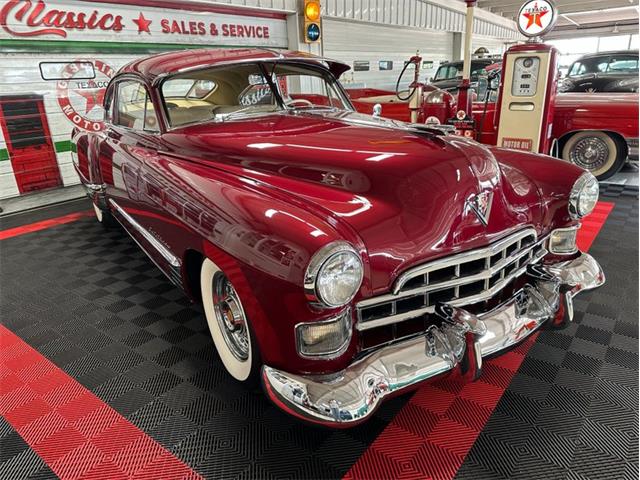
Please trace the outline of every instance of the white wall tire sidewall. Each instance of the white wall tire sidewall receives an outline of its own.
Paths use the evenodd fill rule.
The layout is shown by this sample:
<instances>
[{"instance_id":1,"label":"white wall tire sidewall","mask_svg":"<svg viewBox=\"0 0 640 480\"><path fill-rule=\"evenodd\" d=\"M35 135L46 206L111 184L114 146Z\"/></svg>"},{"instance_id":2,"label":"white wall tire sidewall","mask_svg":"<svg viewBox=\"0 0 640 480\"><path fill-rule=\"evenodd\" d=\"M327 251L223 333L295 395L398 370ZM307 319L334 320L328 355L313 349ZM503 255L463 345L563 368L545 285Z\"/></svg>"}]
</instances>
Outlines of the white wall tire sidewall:
<instances>
[{"instance_id":1,"label":"white wall tire sidewall","mask_svg":"<svg viewBox=\"0 0 640 480\"><path fill-rule=\"evenodd\" d=\"M104 218L102 210L94 203L92 202L93 207L95 212L96 217L99 223L103 223L103 218Z\"/></svg>"},{"instance_id":2,"label":"white wall tire sidewall","mask_svg":"<svg viewBox=\"0 0 640 480\"><path fill-rule=\"evenodd\" d=\"M610 154L605 164L599 169L590 171L594 176L599 177L608 172L611 168L615 168L618 154L618 146L613 138L604 132L594 131L586 131L577 133L571 136L564 146L562 154L562 158L570 162L570 153L572 148L582 139L590 137L596 137L604 141L608 146Z\"/></svg>"},{"instance_id":3,"label":"white wall tire sidewall","mask_svg":"<svg viewBox=\"0 0 640 480\"><path fill-rule=\"evenodd\" d=\"M249 341L249 350L247 359L241 362L231 351L224 340L222 331L215 314L213 299L213 280L216 273L222 271L210 260L206 257L201 268L201 290L203 305L207 322L215 345L219 355L225 367L229 374L239 381L246 381L251 374L252 368L252 354L251 341ZM247 325L247 332L250 337L250 331Z\"/></svg>"}]
</instances>

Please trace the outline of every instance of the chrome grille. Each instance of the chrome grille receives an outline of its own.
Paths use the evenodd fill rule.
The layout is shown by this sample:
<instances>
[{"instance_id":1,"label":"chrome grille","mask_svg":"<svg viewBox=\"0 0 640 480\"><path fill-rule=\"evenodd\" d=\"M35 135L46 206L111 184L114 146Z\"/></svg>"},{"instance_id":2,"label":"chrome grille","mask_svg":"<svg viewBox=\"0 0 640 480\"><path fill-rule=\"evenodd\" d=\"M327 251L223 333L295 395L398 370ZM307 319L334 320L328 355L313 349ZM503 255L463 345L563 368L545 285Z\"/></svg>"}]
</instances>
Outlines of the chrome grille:
<instances>
[{"instance_id":1,"label":"chrome grille","mask_svg":"<svg viewBox=\"0 0 640 480\"><path fill-rule=\"evenodd\" d=\"M364 300L357 304L358 330L362 331L386 325L395 324L433 312L436 303L445 302L455 306L469 305L490 299L525 271L527 265L538 261L547 253L542 240L538 241L535 229L529 228L511 235L486 247L449 256L411 269L401 275L396 282L392 293Z\"/></svg>"}]
</instances>

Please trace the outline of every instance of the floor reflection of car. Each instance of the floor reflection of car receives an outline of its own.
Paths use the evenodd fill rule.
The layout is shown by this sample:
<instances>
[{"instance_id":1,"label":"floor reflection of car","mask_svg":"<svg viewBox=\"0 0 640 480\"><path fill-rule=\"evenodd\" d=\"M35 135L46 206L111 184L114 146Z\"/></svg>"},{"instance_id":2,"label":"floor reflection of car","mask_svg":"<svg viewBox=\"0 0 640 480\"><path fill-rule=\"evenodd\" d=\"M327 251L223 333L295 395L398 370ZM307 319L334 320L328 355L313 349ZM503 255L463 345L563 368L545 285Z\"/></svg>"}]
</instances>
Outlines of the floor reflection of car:
<instances>
[{"instance_id":1,"label":"floor reflection of car","mask_svg":"<svg viewBox=\"0 0 640 480\"><path fill-rule=\"evenodd\" d=\"M586 55L575 61L568 70L568 74L559 84L559 91L564 92L638 92L638 50L632 51L625 51L603 52Z\"/></svg>"}]
</instances>

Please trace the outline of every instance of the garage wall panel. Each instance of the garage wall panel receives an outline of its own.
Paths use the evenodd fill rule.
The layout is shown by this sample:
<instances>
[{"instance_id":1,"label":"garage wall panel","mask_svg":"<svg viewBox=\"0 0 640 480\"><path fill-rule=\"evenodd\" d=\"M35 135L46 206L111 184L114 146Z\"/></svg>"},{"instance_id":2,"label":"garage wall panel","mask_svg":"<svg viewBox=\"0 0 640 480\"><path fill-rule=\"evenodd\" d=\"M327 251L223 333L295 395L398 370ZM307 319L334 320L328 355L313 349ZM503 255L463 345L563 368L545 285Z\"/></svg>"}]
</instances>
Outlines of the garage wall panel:
<instances>
[{"instance_id":1,"label":"garage wall panel","mask_svg":"<svg viewBox=\"0 0 640 480\"><path fill-rule=\"evenodd\" d=\"M323 13L325 17L352 20L360 22L383 24L393 26L423 28L453 32L463 32L465 25L466 6L464 2L453 0L448 1L434 0L323 0ZM474 23L474 34L509 39L515 39L520 37L513 21L480 9L476 9L476 17Z\"/></svg>"},{"instance_id":2,"label":"garage wall panel","mask_svg":"<svg viewBox=\"0 0 640 480\"><path fill-rule=\"evenodd\" d=\"M392 27L372 24L349 22L325 17L323 24L324 56L344 61L352 66L352 70L344 74L342 78L347 87L352 83L373 88L394 88L397 77L405 62L419 50L424 60L433 62L433 68L422 70L422 79L433 74L441 61L450 59L453 46L453 33ZM369 61L369 71L353 71L353 61ZM393 70L379 70L378 62L382 60L393 61ZM408 73L404 76L407 82L412 79Z\"/></svg>"}]
</instances>

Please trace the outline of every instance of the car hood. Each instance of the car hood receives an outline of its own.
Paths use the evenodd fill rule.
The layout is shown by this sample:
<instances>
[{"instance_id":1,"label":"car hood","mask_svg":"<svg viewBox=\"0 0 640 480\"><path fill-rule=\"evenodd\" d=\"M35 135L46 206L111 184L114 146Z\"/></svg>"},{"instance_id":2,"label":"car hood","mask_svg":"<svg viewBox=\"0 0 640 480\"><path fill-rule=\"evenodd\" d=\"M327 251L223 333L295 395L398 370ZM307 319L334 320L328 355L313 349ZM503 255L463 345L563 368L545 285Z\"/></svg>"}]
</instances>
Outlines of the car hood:
<instances>
[{"instance_id":1,"label":"car hood","mask_svg":"<svg viewBox=\"0 0 640 480\"><path fill-rule=\"evenodd\" d=\"M484 245L527 224L540 227L542 208L535 184L525 173L509 166L508 181L491 151L478 143L458 137L445 137L413 130L406 124L348 112L325 112L321 113L285 113L244 120L192 126L165 134L165 140L184 155L249 178L315 213L339 231L344 237L366 249L372 293L386 288L402 270L441 256ZM469 206L468 200L482 191L492 191L493 198L488 225L484 225Z\"/></svg>"}]
</instances>

